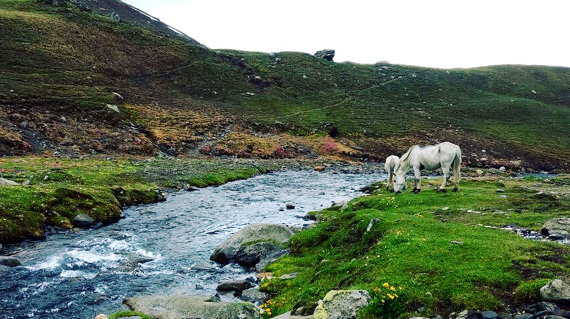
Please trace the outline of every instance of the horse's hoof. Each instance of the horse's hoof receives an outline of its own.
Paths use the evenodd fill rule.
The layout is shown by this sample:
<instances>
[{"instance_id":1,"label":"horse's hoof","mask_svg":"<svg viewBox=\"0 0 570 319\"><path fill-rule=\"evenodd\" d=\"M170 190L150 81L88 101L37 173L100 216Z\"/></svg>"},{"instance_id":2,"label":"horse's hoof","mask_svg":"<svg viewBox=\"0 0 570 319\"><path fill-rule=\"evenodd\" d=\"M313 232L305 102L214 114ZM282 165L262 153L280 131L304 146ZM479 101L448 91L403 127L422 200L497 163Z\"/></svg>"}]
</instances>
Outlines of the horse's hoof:
<instances>
[{"instance_id":1,"label":"horse's hoof","mask_svg":"<svg viewBox=\"0 0 570 319\"><path fill-rule=\"evenodd\" d=\"M413 189L413 191L411 191L415 194L416 194L420 193L420 189Z\"/></svg>"},{"instance_id":2,"label":"horse's hoof","mask_svg":"<svg viewBox=\"0 0 570 319\"><path fill-rule=\"evenodd\" d=\"M458 192L459 191L458 187L454 187L452 191L454 192Z\"/></svg>"},{"instance_id":3,"label":"horse's hoof","mask_svg":"<svg viewBox=\"0 0 570 319\"><path fill-rule=\"evenodd\" d=\"M443 188L439 188L437 191L437 192L446 193L447 193L447 189Z\"/></svg>"}]
</instances>

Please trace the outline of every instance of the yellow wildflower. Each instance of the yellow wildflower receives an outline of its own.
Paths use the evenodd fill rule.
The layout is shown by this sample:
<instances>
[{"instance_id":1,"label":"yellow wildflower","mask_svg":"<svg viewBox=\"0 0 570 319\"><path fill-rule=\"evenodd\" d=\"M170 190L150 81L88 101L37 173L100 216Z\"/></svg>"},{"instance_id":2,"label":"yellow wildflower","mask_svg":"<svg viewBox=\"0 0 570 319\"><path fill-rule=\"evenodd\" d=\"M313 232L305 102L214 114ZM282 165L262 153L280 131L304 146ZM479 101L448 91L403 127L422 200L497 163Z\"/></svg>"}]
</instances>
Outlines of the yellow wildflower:
<instances>
[{"instance_id":1,"label":"yellow wildflower","mask_svg":"<svg viewBox=\"0 0 570 319\"><path fill-rule=\"evenodd\" d=\"M389 289L392 291L396 291L396 289L392 286L391 285Z\"/></svg>"},{"instance_id":2,"label":"yellow wildflower","mask_svg":"<svg viewBox=\"0 0 570 319\"><path fill-rule=\"evenodd\" d=\"M389 288L391 286L387 283L385 283L382 285L386 288Z\"/></svg>"},{"instance_id":3,"label":"yellow wildflower","mask_svg":"<svg viewBox=\"0 0 570 319\"><path fill-rule=\"evenodd\" d=\"M387 296L391 299L393 300L395 298L394 295L393 295L389 293L387 293Z\"/></svg>"}]
</instances>

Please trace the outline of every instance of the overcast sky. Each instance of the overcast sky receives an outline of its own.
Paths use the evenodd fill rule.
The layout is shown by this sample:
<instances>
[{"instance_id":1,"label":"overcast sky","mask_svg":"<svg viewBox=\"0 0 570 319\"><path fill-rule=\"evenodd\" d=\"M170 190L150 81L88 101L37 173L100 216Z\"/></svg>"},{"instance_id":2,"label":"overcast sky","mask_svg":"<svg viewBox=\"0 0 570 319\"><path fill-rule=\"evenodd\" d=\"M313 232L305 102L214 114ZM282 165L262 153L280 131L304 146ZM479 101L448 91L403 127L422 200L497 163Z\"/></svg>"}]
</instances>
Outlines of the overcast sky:
<instances>
[{"instance_id":1,"label":"overcast sky","mask_svg":"<svg viewBox=\"0 0 570 319\"><path fill-rule=\"evenodd\" d=\"M210 48L268 52L297 51L313 54L320 49L336 49L336 62L350 61L358 63L371 64L381 61L399 64L443 68L470 67L503 64L550 65L570 67L570 0L540 0L534 1L488 0L405 0L375 1L353 0L349 1L293 0L279 1L261 0L123 0L181 31Z\"/></svg>"}]
</instances>

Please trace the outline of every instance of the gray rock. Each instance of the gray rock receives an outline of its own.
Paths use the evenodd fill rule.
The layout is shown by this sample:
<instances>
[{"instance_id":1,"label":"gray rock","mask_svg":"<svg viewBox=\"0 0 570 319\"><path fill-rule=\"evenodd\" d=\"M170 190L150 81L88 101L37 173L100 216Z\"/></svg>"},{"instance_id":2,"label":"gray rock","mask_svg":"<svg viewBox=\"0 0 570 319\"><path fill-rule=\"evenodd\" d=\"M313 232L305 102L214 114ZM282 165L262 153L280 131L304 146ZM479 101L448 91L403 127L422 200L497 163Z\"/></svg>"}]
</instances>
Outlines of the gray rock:
<instances>
[{"instance_id":1,"label":"gray rock","mask_svg":"<svg viewBox=\"0 0 570 319\"><path fill-rule=\"evenodd\" d=\"M77 227L86 228L93 226L95 223L94 219L90 216L85 214L79 214L73 219L72 224Z\"/></svg>"},{"instance_id":2,"label":"gray rock","mask_svg":"<svg viewBox=\"0 0 570 319\"><path fill-rule=\"evenodd\" d=\"M461 312L457 315L456 319L482 319L482 316L480 312L473 310L466 310Z\"/></svg>"},{"instance_id":3,"label":"gray rock","mask_svg":"<svg viewBox=\"0 0 570 319\"><path fill-rule=\"evenodd\" d=\"M242 291L250 288L253 286L250 281L244 280L237 280L233 281L230 281L224 282L218 285L216 289L218 291L224 292L228 292L233 291L237 296L241 295Z\"/></svg>"},{"instance_id":4,"label":"gray rock","mask_svg":"<svg viewBox=\"0 0 570 319\"><path fill-rule=\"evenodd\" d=\"M0 178L0 185L7 186L15 186L20 184L18 183L7 179L1 178Z\"/></svg>"},{"instance_id":5,"label":"gray rock","mask_svg":"<svg viewBox=\"0 0 570 319\"><path fill-rule=\"evenodd\" d=\"M128 298L123 302L134 311L145 313L157 319L233 319L237 318L244 319L256 319L260 318L259 314L254 305L246 302L212 302L208 296L186 296L177 295L173 296L143 296Z\"/></svg>"},{"instance_id":6,"label":"gray rock","mask_svg":"<svg viewBox=\"0 0 570 319\"><path fill-rule=\"evenodd\" d=\"M541 233L546 236L550 236L552 235L561 237L565 238L570 237L570 218L566 217L567 218L557 218L549 220L544 224L541 230Z\"/></svg>"},{"instance_id":7,"label":"gray rock","mask_svg":"<svg viewBox=\"0 0 570 319\"><path fill-rule=\"evenodd\" d=\"M227 264L231 262L236 262L246 267L252 267L262 261L280 254L282 254L286 251L281 245L285 243L290 239L294 232L291 228L281 225L275 224L252 224L242 229L223 242L213 253L210 257L210 259L222 264Z\"/></svg>"},{"instance_id":8,"label":"gray rock","mask_svg":"<svg viewBox=\"0 0 570 319\"><path fill-rule=\"evenodd\" d=\"M288 313L285 313L275 317L272 318L277 319L312 319L313 317L312 315L306 316L302 316L292 315L291 312L286 312Z\"/></svg>"},{"instance_id":9,"label":"gray rock","mask_svg":"<svg viewBox=\"0 0 570 319\"><path fill-rule=\"evenodd\" d=\"M483 318L484 319L497 319L499 316L496 312L488 310L489 311L483 311L481 314Z\"/></svg>"},{"instance_id":10,"label":"gray rock","mask_svg":"<svg viewBox=\"0 0 570 319\"><path fill-rule=\"evenodd\" d=\"M559 279L555 279L540 289L540 293L543 300L547 301L560 302L570 302L570 285L563 281Z\"/></svg>"},{"instance_id":11,"label":"gray rock","mask_svg":"<svg viewBox=\"0 0 570 319\"><path fill-rule=\"evenodd\" d=\"M314 55L315 57L324 59L330 61L332 61L335 55L335 50L331 49L324 49L326 50L321 50L316 52Z\"/></svg>"},{"instance_id":12,"label":"gray rock","mask_svg":"<svg viewBox=\"0 0 570 319\"><path fill-rule=\"evenodd\" d=\"M291 203L287 203L286 206L287 209L295 209L295 205Z\"/></svg>"},{"instance_id":13,"label":"gray rock","mask_svg":"<svg viewBox=\"0 0 570 319\"><path fill-rule=\"evenodd\" d=\"M0 256L0 265L2 265L10 267L14 267L21 266L21 264L19 260L13 257L6 257Z\"/></svg>"},{"instance_id":14,"label":"gray rock","mask_svg":"<svg viewBox=\"0 0 570 319\"><path fill-rule=\"evenodd\" d=\"M355 318L360 309L367 306L370 300L370 297L368 292L364 290L333 290L328 292L324 298L319 303L315 309L313 316L316 319L336 319Z\"/></svg>"},{"instance_id":15,"label":"gray rock","mask_svg":"<svg viewBox=\"0 0 570 319\"><path fill-rule=\"evenodd\" d=\"M255 304L260 304L264 302L268 299L269 295L263 292L259 291L259 289L257 288L252 288L244 290L243 290L240 298L245 301L251 302Z\"/></svg>"}]
</instances>

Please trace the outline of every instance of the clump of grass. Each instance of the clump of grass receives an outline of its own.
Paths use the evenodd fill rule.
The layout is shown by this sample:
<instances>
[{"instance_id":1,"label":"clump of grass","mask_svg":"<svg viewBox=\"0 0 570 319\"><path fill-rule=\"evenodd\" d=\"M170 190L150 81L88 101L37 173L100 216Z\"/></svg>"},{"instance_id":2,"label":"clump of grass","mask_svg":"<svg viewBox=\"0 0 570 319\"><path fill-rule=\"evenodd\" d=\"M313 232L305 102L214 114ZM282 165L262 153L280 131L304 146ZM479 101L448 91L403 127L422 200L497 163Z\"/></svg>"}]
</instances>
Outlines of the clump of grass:
<instances>
[{"instance_id":1,"label":"clump of grass","mask_svg":"<svg viewBox=\"0 0 570 319\"><path fill-rule=\"evenodd\" d=\"M533 302L540 301L541 297L540 296L540 288L549 283L552 279L546 279L536 279L528 281L523 282L516 288L515 293L515 298L520 302L524 302L528 303Z\"/></svg>"}]
</instances>

